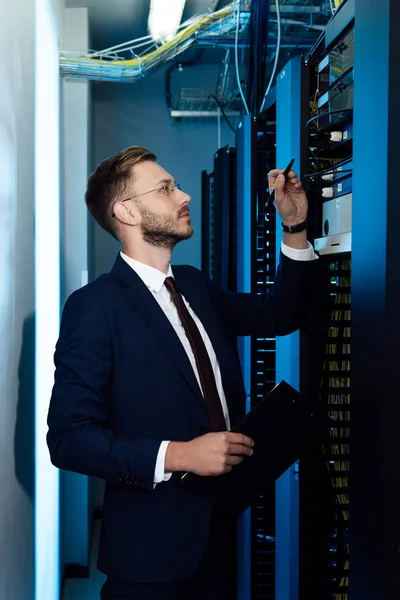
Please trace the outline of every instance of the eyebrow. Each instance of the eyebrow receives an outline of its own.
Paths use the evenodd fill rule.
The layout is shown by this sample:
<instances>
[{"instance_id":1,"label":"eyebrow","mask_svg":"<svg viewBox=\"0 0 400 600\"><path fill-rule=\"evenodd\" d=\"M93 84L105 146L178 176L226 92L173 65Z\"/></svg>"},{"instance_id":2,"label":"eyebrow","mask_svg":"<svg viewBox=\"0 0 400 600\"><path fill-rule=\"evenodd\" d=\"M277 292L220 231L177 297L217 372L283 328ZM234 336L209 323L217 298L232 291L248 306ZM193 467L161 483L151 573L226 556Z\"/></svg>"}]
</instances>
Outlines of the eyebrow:
<instances>
[{"instance_id":1,"label":"eyebrow","mask_svg":"<svg viewBox=\"0 0 400 600\"><path fill-rule=\"evenodd\" d=\"M175 182L175 180L171 178L165 178L159 181L158 181L156 185L166 184L170 184L170 183L174 184Z\"/></svg>"}]
</instances>

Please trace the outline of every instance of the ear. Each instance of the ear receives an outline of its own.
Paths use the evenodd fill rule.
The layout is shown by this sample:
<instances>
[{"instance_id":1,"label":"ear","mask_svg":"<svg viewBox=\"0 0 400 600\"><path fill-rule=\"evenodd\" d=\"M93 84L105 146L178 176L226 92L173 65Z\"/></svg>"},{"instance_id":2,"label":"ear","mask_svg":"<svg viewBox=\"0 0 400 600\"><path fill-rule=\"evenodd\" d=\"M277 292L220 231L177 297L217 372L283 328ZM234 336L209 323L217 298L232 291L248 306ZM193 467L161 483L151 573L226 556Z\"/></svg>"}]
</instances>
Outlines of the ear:
<instances>
[{"instance_id":1,"label":"ear","mask_svg":"<svg viewBox=\"0 0 400 600\"><path fill-rule=\"evenodd\" d=\"M130 203L130 207L127 203L122 202L118 202L113 206L114 218L116 219L121 223L133 226L140 224L140 213L134 203Z\"/></svg>"}]
</instances>

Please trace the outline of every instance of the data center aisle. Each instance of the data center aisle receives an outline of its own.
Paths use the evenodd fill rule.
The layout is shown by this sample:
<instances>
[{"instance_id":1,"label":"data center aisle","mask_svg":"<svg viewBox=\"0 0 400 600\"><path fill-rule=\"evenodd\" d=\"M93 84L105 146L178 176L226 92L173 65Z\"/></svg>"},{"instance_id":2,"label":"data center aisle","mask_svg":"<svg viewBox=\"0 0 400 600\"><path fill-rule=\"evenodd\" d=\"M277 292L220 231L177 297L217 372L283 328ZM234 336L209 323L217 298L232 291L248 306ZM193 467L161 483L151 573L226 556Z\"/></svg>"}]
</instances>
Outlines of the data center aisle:
<instances>
[{"instance_id":1,"label":"data center aisle","mask_svg":"<svg viewBox=\"0 0 400 600\"><path fill-rule=\"evenodd\" d=\"M96 519L94 525L93 537L91 549L90 564L90 578L86 579L66 579L64 585L63 592L61 596L61 600L99 600L100 596L100 590L106 577L96 569L97 551L99 539L101 522L101 519Z\"/></svg>"}]
</instances>

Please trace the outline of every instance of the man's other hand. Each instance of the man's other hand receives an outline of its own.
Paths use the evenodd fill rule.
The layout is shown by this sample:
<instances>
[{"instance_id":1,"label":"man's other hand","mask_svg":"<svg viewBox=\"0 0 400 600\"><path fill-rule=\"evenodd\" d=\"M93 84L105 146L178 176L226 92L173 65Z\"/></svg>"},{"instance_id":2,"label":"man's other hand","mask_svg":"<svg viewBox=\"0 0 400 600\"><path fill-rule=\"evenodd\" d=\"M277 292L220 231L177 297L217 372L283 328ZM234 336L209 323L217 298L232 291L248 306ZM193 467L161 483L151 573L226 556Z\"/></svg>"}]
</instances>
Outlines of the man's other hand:
<instances>
[{"instance_id":1,"label":"man's other hand","mask_svg":"<svg viewBox=\"0 0 400 600\"><path fill-rule=\"evenodd\" d=\"M254 443L252 439L240 433L226 432L212 432L196 438L188 442L171 442L168 447L165 460L165 471L188 471L203 476L215 476L227 473L235 466L241 463L245 456L252 456Z\"/></svg>"}]
</instances>

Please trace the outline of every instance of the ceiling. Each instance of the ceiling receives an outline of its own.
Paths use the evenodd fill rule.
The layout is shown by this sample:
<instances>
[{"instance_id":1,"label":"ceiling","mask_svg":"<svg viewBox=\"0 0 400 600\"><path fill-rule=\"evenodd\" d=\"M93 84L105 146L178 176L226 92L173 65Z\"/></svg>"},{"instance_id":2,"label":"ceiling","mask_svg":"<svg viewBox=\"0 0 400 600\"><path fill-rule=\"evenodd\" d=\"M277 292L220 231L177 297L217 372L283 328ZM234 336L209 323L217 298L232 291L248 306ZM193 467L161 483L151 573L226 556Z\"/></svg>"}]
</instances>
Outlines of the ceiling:
<instances>
[{"instance_id":1,"label":"ceiling","mask_svg":"<svg viewBox=\"0 0 400 600\"><path fill-rule=\"evenodd\" d=\"M89 8L89 17L92 49L99 50L130 40L139 38L148 34L147 26L150 4L150 0L65 0L68 8L85 7ZM183 21L195 15L206 12L210 9L220 8L229 3L229 0L186 0Z\"/></svg>"},{"instance_id":2,"label":"ceiling","mask_svg":"<svg viewBox=\"0 0 400 600\"><path fill-rule=\"evenodd\" d=\"M91 49L100 50L147 35L147 23L150 5L150 0L66 0L66 7L88 7L91 38ZM310 40L314 40L319 34L318 29L313 29L313 25L320 26L326 24L330 16L330 5L333 5L333 0L279 0L281 8L281 16L284 22L282 29L284 46L310 44ZM186 0L183 21L198 14L221 8L231 0ZM274 43L274 33L276 18L274 2L271 2L271 25L269 34L271 42ZM309 11L320 11L318 14ZM242 0L242 6L246 3ZM307 25L311 23L311 29Z\"/></svg>"},{"instance_id":3,"label":"ceiling","mask_svg":"<svg viewBox=\"0 0 400 600\"><path fill-rule=\"evenodd\" d=\"M65 0L68 8L87 7L89 11L90 37L90 49L96 51L104 50L122 43L131 41L147 35L147 24L151 0ZM279 0L281 11L281 44L276 73L280 71L291 57L300 53L306 54L323 29L332 14L330 8L333 4L333 0ZM231 0L186 0L183 21L195 15L218 9L228 4ZM277 38L276 9L275 4L272 0L268 28L268 54L266 69L269 78L273 68ZM223 71L223 58L225 51L220 42L217 46L209 46L200 53L198 63L215 64ZM234 73L233 50L230 55L229 70L235 80ZM251 0L242 0L242 11L245 4L249 4ZM235 83L231 96L235 96ZM188 51L193 57L193 48ZM211 84L214 90L217 82Z\"/></svg>"}]
</instances>

